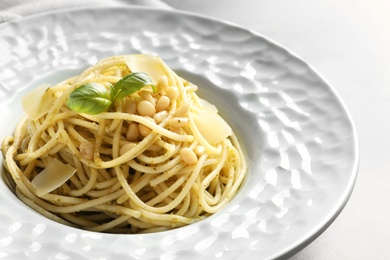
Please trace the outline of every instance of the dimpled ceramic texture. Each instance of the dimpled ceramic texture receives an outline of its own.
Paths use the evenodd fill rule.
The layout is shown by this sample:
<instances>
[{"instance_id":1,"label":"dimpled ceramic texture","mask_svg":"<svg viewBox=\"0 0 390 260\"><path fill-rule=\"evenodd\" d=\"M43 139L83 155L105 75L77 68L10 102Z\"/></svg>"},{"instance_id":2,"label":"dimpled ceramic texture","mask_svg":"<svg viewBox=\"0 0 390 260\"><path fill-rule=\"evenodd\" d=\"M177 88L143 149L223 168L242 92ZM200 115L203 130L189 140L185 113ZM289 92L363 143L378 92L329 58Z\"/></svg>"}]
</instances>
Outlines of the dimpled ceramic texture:
<instances>
[{"instance_id":1,"label":"dimpled ceramic texture","mask_svg":"<svg viewBox=\"0 0 390 260\"><path fill-rule=\"evenodd\" d=\"M307 64L278 45L255 33L231 24L186 13L139 8L83 9L46 14L0 25L0 77L1 139L10 134L23 114L20 103L22 95L42 83L54 83L79 73L85 68L106 57L120 54L149 53L158 55L181 76L199 85L199 95L215 104L237 134L245 152L249 168L246 178L237 196L220 212L193 225L159 233L139 235L118 235L89 232L61 225L43 217L20 202L8 186L3 171L0 183L0 258L15 259L235 259L264 259L288 256L303 247L321 233L334 219L342 209L351 193L356 176L358 155L356 134L348 112L330 86Z\"/></svg>"}]
</instances>

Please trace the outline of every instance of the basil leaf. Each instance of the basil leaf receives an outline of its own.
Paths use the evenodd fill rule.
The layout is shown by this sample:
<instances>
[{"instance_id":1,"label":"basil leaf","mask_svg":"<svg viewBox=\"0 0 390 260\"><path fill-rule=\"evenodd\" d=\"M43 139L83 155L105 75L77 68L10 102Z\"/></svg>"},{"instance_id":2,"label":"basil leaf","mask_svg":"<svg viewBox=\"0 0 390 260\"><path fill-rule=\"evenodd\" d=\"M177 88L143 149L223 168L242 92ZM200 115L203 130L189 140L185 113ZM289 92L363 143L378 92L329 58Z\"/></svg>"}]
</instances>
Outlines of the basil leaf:
<instances>
[{"instance_id":1,"label":"basil leaf","mask_svg":"<svg viewBox=\"0 0 390 260\"><path fill-rule=\"evenodd\" d=\"M127 96L136 92L142 88L146 86L150 86L153 88L153 92L156 92L156 88L153 82L146 73L140 72L136 72L129 74L124 77L115 84L114 87L115 91L114 100L125 98Z\"/></svg>"},{"instance_id":2,"label":"basil leaf","mask_svg":"<svg viewBox=\"0 0 390 260\"><path fill-rule=\"evenodd\" d=\"M73 91L69 96L66 104L68 108L75 111L80 113L93 114L98 114L107 110L111 107L112 103L111 97L109 91L103 86L99 84L90 82L92 83L87 83L80 86Z\"/></svg>"},{"instance_id":3,"label":"basil leaf","mask_svg":"<svg viewBox=\"0 0 390 260\"><path fill-rule=\"evenodd\" d=\"M110 90L110 98L112 102L115 100L115 91L114 87L110 84L110 88L109 86Z\"/></svg>"},{"instance_id":4,"label":"basil leaf","mask_svg":"<svg viewBox=\"0 0 390 260\"><path fill-rule=\"evenodd\" d=\"M129 95L134 93L146 86L151 86L156 93L156 87L153 82L146 73L140 72L136 72L125 76L117 82L114 86L110 85L109 90L101 84L91 82L82 85L75 89L69 96L66 105L70 109L79 113L94 114L98 114L108 110L116 100L124 98Z\"/></svg>"}]
</instances>

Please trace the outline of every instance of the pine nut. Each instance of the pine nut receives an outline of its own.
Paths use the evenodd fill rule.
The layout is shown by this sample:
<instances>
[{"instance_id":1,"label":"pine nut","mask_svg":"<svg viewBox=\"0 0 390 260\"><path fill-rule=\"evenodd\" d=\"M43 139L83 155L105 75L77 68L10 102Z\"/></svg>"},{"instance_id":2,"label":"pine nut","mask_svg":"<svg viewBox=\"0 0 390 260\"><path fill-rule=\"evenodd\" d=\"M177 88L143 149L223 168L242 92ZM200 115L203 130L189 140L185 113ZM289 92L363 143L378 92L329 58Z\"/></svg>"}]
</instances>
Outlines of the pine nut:
<instances>
[{"instance_id":1,"label":"pine nut","mask_svg":"<svg viewBox=\"0 0 390 260\"><path fill-rule=\"evenodd\" d=\"M122 155L134 148L136 145L136 143L130 142L122 146L119 152L120 155Z\"/></svg>"},{"instance_id":2,"label":"pine nut","mask_svg":"<svg viewBox=\"0 0 390 260\"><path fill-rule=\"evenodd\" d=\"M157 113L153 116L153 118L156 122L158 125L168 114L169 113L165 110L161 111Z\"/></svg>"},{"instance_id":3,"label":"pine nut","mask_svg":"<svg viewBox=\"0 0 390 260\"><path fill-rule=\"evenodd\" d=\"M201 156L205 151L205 148L203 146L199 145L195 148L195 149L194 151L197 156Z\"/></svg>"},{"instance_id":4,"label":"pine nut","mask_svg":"<svg viewBox=\"0 0 390 260\"><path fill-rule=\"evenodd\" d=\"M131 122L127 130L126 137L129 141L137 141L138 139L139 133L138 124L133 122Z\"/></svg>"},{"instance_id":5,"label":"pine nut","mask_svg":"<svg viewBox=\"0 0 390 260\"><path fill-rule=\"evenodd\" d=\"M136 114L137 110L137 103L132 99L128 98L126 102L125 111L126 113L131 114Z\"/></svg>"},{"instance_id":6,"label":"pine nut","mask_svg":"<svg viewBox=\"0 0 390 260\"><path fill-rule=\"evenodd\" d=\"M189 148L184 148L180 151L180 155L183 161L188 164L191 165L193 165L197 163L198 161L198 159L195 153Z\"/></svg>"},{"instance_id":7,"label":"pine nut","mask_svg":"<svg viewBox=\"0 0 390 260\"><path fill-rule=\"evenodd\" d=\"M149 151L158 152L162 150L162 147L158 145L154 144L153 144L146 149Z\"/></svg>"},{"instance_id":8,"label":"pine nut","mask_svg":"<svg viewBox=\"0 0 390 260\"><path fill-rule=\"evenodd\" d=\"M140 95L142 99L148 101L154 106L156 106L156 103L153 97L150 92L146 91L141 91Z\"/></svg>"},{"instance_id":9,"label":"pine nut","mask_svg":"<svg viewBox=\"0 0 390 260\"><path fill-rule=\"evenodd\" d=\"M138 113L142 116L147 116L154 117L152 116L156 113L156 109L154 105L148 101L145 100L141 100L137 105L137 109Z\"/></svg>"},{"instance_id":10,"label":"pine nut","mask_svg":"<svg viewBox=\"0 0 390 260\"><path fill-rule=\"evenodd\" d=\"M169 97L165 96L162 96L157 102L156 107L156 111L159 112L165 110L169 107L170 101Z\"/></svg>"},{"instance_id":11,"label":"pine nut","mask_svg":"<svg viewBox=\"0 0 390 260\"><path fill-rule=\"evenodd\" d=\"M168 84L168 80L167 76L163 75L158 81L157 85L162 89L163 89L167 88Z\"/></svg>"},{"instance_id":12,"label":"pine nut","mask_svg":"<svg viewBox=\"0 0 390 260\"><path fill-rule=\"evenodd\" d=\"M146 126L142 124L139 124L138 127L140 135L144 137L148 135L152 130ZM150 117L144 117L146 118L150 121L154 123L155 123L154 119Z\"/></svg>"},{"instance_id":13,"label":"pine nut","mask_svg":"<svg viewBox=\"0 0 390 260\"><path fill-rule=\"evenodd\" d=\"M166 91L166 96L169 97L170 100L173 101L171 100L176 100L179 95L178 89L175 87L171 86L167 88Z\"/></svg>"},{"instance_id":14,"label":"pine nut","mask_svg":"<svg viewBox=\"0 0 390 260\"><path fill-rule=\"evenodd\" d=\"M79 146L80 152L86 159L91 160L93 157L94 152L94 148L92 144L89 142L81 142Z\"/></svg>"}]
</instances>

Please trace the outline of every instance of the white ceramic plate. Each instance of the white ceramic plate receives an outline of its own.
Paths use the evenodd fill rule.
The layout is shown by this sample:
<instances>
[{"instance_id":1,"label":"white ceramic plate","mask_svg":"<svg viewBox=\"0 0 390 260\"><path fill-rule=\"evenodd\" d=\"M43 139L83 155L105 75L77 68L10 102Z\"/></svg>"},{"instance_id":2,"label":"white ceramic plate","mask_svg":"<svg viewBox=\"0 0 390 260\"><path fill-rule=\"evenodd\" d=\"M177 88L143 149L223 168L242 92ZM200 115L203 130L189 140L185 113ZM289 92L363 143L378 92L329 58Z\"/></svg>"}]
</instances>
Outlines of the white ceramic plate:
<instances>
[{"instance_id":1,"label":"white ceramic plate","mask_svg":"<svg viewBox=\"0 0 390 260\"><path fill-rule=\"evenodd\" d=\"M187 13L140 8L113 8L109 9L82 9L44 14L0 25L0 138L10 134L23 114L20 103L21 97L30 90L42 83L55 83L78 73L102 58L118 54L149 53L158 55L181 76L199 85L199 94L214 103L237 133L246 153L249 166L248 175L239 193L228 206L218 213L196 224L170 231L145 235L117 235L89 232L67 227L46 219L22 204L8 188L4 178L0 178L0 257L19 259L177 259L263 259L285 257L294 253L313 240L334 220L349 198L356 177L358 160L357 137L349 115L343 104L329 85L307 64L288 51L262 36L231 24Z\"/></svg>"}]
</instances>

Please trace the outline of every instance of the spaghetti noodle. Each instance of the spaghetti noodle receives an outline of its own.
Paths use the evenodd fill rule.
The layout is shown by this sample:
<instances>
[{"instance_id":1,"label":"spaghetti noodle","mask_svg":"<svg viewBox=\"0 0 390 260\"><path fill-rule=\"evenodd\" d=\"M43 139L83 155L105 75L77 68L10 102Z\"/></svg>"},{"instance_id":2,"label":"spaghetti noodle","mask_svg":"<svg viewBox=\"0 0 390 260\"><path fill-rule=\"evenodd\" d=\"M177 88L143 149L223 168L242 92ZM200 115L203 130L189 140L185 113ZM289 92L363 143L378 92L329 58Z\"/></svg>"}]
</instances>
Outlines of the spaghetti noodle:
<instances>
[{"instance_id":1,"label":"spaghetti noodle","mask_svg":"<svg viewBox=\"0 0 390 260\"><path fill-rule=\"evenodd\" d=\"M218 211L228 203L237 192L248 169L242 151L233 132L219 116L215 107L196 96L197 87L178 76L157 57L146 55L128 55L107 58L87 69L78 76L63 81L49 89L53 101L45 112L34 119L28 114L19 124L13 134L2 141L3 163L14 182L16 194L24 203L45 216L60 223L92 231L115 233L139 233L160 231L191 224ZM107 111L94 115L76 112L65 106L70 93L83 84L90 82L99 83L107 88L135 70L142 70L148 73L156 85L156 92L147 86L118 101ZM39 179L49 187L42 188Z\"/></svg>"}]
</instances>

